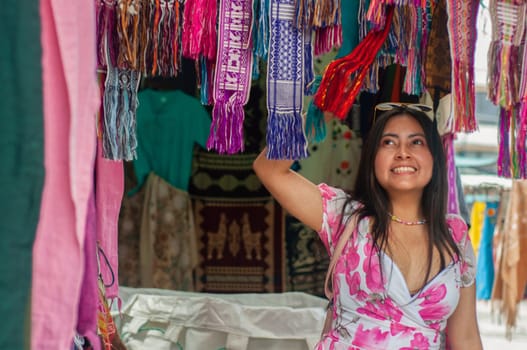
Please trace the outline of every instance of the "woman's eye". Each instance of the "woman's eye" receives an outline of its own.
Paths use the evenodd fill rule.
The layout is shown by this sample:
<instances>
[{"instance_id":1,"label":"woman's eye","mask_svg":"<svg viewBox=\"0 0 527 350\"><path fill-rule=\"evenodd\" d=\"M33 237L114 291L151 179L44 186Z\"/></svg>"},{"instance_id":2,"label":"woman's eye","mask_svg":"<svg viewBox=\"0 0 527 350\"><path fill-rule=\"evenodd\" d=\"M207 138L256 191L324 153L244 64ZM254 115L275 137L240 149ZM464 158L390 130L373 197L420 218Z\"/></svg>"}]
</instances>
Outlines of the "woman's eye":
<instances>
[{"instance_id":1,"label":"woman's eye","mask_svg":"<svg viewBox=\"0 0 527 350\"><path fill-rule=\"evenodd\" d=\"M384 139L382 142L383 145L391 145L395 144L394 140L390 139Z\"/></svg>"},{"instance_id":2,"label":"woman's eye","mask_svg":"<svg viewBox=\"0 0 527 350\"><path fill-rule=\"evenodd\" d=\"M411 142L415 145L423 145L425 144L424 140L420 139L416 139Z\"/></svg>"}]
</instances>

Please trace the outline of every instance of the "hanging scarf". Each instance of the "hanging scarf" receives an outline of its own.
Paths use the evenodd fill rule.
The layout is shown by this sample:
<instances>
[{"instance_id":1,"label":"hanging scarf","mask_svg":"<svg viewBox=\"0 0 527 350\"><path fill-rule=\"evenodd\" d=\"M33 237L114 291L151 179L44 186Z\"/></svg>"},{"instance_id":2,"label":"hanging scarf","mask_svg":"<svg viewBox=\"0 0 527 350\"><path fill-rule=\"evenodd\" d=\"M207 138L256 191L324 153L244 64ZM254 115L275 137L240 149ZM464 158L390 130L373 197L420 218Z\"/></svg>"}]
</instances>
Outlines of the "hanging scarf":
<instances>
[{"instance_id":1,"label":"hanging scarf","mask_svg":"<svg viewBox=\"0 0 527 350\"><path fill-rule=\"evenodd\" d=\"M520 88L520 110L518 120L518 136L516 145L518 156L519 178L523 179L527 179L527 157L526 153L527 119L527 48L525 45L523 49L522 70Z\"/></svg>"},{"instance_id":2,"label":"hanging scarf","mask_svg":"<svg viewBox=\"0 0 527 350\"><path fill-rule=\"evenodd\" d=\"M451 64L450 49L448 37L446 4L446 0L439 0L434 8L432 12L432 21L426 53L425 66L425 84L434 100L434 105L438 105L440 99L451 91Z\"/></svg>"},{"instance_id":3,"label":"hanging scarf","mask_svg":"<svg viewBox=\"0 0 527 350\"><path fill-rule=\"evenodd\" d=\"M119 40L118 41L117 33L116 8L117 0L98 0L96 4L97 49L97 61L98 67L106 67L109 61L113 66L117 66L117 60Z\"/></svg>"},{"instance_id":4,"label":"hanging scarf","mask_svg":"<svg viewBox=\"0 0 527 350\"><path fill-rule=\"evenodd\" d=\"M271 0L270 19L271 30L268 59L267 80L267 104L268 112L267 139L268 151L266 156L270 159L298 159L307 157L307 142L303 128L302 109L304 85L304 31L294 26L294 0Z\"/></svg>"},{"instance_id":5,"label":"hanging scarf","mask_svg":"<svg viewBox=\"0 0 527 350\"><path fill-rule=\"evenodd\" d=\"M492 41L489 48L488 73L488 95L490 100L500 107L498 170L498 175L503 177L526 178L526 164L525 145L527 122L527 113L525 104L527 100L525 70L522 74L520 61L527 62L524 49L523 57L521 50L522 39L526 33L527 3L523 0L492 0L489 5L489 11L493 20L492 31Z\"/></svg>"},{"instance_id":6,"label":"hanging scarf","mask_svg":"<svg viewBox=\"0 0 527 350\"><path fill-rule=\"evenodd\" d=\"M103 98L104 111L103 122L103 156L108 159L115 160L123 160L130 161L136 158L136 149L137 145L136 132L136 111L138 104L137 95L140 79L140 73L136 71L121 69L109 65L107 68L107 73Z\"/></svg>"},{"instance_id":7,"label":"hanging scarf","mask_svg":"<svg viewBox=\"0 0 527 350\"><path fill-rule=\"evenodd\" d=\"M182 43L183 55L194 60L198 60L201 55L210 60L214 60L216 56L217 46L217 34L216 30L217 10L217 0L186 0L183 13L183 34Z\"/></svg>"},{"instance_id":8,"label":"hanging scarf","mask_svg":"<svg viewBox=\"0 0 527 350\"><path fill-rule=\"evenodd\" d=\"M323 111L327 111L331 112L340 119L344 119L349 111L359 91L371 65L376 55L386 39L391 26L394 8L390 6L387 11L385 27L380 31L372 30L366 36L349 55L331 62L327 67L321 82L320 87L314 97L314 104Z\"/></svg>"},{"instance_id":9,"label":"hanging scarf","mask_svg":"<svg viewBox=\"0 0 527 350\"><path fill-rule=\"evenodd\" d=\"M479 0L447 0L448 24L450 46L452 62L452 110L451 115L454 132L464 131L469 132L476 131L478 127L475 114L474 63L475 46L477 35L476 21L478 12Z\"/></svg>"},{"instance_id":10,"label":"hanging scarf","mask_svg":"<svg viewBox=\"0 0 527 350\"><path fill-rule=\"evenodd\" d=\"M442 138L443 142L443 146L447 163L448 196L448 200L447 213L452 214L460 214L459 200L457 188L457 171L455 161L454 139L455 135L451 133L445 134Z\"/></svg>"},{"instance_id":11,"label":"hanging scarf","mask_svg":"<svg viewBox=\"0 0 527 350\"><path fill-rule=\"evenodd\" d=\"M214 95L211 130L207 144L208 149L214 149L221 153L232 154L244 150L243 135L243 128L244 112L243 107L248 101L253 62L252 45L252 0L221 0L218 31L218 43L217 62L215 70Z\"/></svg>"}]
</instances>

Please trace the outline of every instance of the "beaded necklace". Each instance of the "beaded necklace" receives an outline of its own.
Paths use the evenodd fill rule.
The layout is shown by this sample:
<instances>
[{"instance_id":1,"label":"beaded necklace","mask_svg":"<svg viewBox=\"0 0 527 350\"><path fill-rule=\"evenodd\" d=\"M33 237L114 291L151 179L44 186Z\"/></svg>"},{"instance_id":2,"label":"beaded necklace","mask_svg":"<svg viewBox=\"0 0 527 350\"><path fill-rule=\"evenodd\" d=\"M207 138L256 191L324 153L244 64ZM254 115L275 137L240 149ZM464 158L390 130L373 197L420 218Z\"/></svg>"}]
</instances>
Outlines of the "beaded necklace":
<instances>
[{"instance_id":1,"label":"beaded necklace","mask_svg":"<svg viewBox=\"0 0 527 350\"><path fill-rule=\"evenodd\" d=\"M422 219L415 221L407 221L403 220L394 214L388 213L389 216L392 221L402 224L411 226L412 225L422 225L426 223L427 221L426 219Z\"/></svg>"}]
</instances>

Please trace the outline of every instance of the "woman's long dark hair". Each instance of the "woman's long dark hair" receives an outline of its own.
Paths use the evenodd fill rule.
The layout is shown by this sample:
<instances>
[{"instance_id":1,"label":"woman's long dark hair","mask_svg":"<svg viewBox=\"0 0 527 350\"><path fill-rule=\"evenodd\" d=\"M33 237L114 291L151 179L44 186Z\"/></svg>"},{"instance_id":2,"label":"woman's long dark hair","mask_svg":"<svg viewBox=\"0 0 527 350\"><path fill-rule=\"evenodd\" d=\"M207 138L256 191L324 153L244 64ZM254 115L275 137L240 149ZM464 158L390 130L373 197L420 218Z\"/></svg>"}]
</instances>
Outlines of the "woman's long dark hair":
<instances>
[{"instance_id":1,"label":"woman's long dark hair","mask_svg":"<svg viewBox=\"0 0 527 350\"><path fill-rule=\"evenodd\" d=\"M441 270L446 266L446 253L452 260L459 255L459 250L448 230L446 218L448 191L446 160L441 139L435 123L423 112L402 106L386 112L377 117L363 145L359 168L354 190L349 200L355 200L362 204L354 214L358 215L359 220L366 217L374 218L371 228L371 232L374 244L378 249L379 260L382 252L387 247L388 232L390 221L388 214L391 210L389 197L376 178L374 167L376 157L386 124L393 116L408 115L414 118L421 126L424 132L426 141L433 158L433 169L431 181L424 187L421 203L424 217L427 221L429 234L427 271L422 286L424 287L430 276L432 263L433 250L434 246L438 248L440 254Z\"/></svg>"}]
</instances>

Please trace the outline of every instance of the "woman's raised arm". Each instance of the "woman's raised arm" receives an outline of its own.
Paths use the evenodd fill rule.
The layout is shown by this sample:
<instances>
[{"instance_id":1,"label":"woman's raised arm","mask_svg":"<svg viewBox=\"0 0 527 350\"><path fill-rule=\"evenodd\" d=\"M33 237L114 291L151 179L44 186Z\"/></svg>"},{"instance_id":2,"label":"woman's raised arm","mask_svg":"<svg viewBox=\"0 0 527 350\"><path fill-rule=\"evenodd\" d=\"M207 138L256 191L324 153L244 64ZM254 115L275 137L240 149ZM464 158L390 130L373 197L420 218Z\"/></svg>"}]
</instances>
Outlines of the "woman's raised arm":
<instances>
[{"instance_id":1,"label":"woman's raised arm","mask_svg":"<svg viewBox=\"0 0 527 350\"><path fill-rule=\"evenodd\" d=\"M266 158L267 148L265 148L254 161L253 166L255 172L260 180L281 206L300 221L318 232L321 228L322 224L322 198L319 190L316 185L297 173L291 170L292 160L270 160Z\"/></svg>"}]
</instances>

